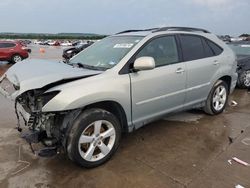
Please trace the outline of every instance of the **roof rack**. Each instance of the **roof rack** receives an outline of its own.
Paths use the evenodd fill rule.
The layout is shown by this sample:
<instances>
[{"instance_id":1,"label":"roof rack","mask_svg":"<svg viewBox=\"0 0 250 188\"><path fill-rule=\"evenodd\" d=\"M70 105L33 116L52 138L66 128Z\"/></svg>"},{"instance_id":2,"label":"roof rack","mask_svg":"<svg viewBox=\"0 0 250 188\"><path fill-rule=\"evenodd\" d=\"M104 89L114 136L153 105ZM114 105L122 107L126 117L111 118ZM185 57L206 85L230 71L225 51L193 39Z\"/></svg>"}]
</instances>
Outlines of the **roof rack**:
<instances>
[{"instance_id":1,"label":"roof rack","mask_svg":"<svg viewBox=\"0 0 250 188\"><path fill-rule=\"evenodd\" d=\"M149 29L145 29L133 30L126 30L115 34L120 34L132 32L138 32L149 31L153 31L161 28L153 28Z\"/></svg>"},{"instance_id":2,"label":"roof rack","mask_svg":"<svg viewBox=\"0 0 250 188\"><path fill-rule=\"evenodd\" d=\"M183 27L164 27L160 28L153 28L149 29L133 30L126 30L115 34L120 34L132 32L136 32L151 31L154 33L156 32L167 31L178 31L193 32L197 32L210 33L210 32L204 29L199 28Z\"/></svg>"},{"instance_id":3,"label":"roof rack","mask_svg":"<svg viewBox=\"0 0 250 188\"><path fill-rule=\"evenodd\" d=\"M153 32L168 31L179 31L194 32L196 31L206 33L210 33L210 32L204 29L197 28L185 27L161 27L163 28L159 28L153 31Z\"/></svg>"}]
</instances>

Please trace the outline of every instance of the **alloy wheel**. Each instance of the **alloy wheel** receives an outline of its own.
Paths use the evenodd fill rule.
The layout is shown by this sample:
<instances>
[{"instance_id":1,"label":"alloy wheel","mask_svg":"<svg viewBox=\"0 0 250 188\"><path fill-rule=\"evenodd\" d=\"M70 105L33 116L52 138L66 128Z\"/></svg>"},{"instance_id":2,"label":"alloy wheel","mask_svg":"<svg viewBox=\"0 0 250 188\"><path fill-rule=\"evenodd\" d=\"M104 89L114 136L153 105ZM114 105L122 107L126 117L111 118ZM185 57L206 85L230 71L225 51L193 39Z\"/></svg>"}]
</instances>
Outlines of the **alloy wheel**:
<instances>
[{"instance_id":1,"label":"alloy wheel","mask_svg":"<svg viewBox=\"0 0 250 188\"><path fill-rule=\"evenodd\" d=\"M225 105L227 98L227 92L225 87L221 85L222 86L220 86L217 88L216 89L213 96L213 107L216 111L220 111Z\"/></svg>"},{"instance_id":2,"label":"alloy wheel","mask_svg":"<svg viewBox=\"0 0 250 188\"><path fill-rule=\"evenodd\" d=\"M116 132L114 127L113 124L108 121L104 120L98 120L89 125L82 133L79 139L78 145L78 149L81 156L84 159L91 162L98 161L102 159L109 154L114 145L116 137Z\"/></svg>"},{"instance_id":3,"label":"alloy wheel","mask_svg":"<svg viewBox=\"0 0 250 188\"><path fill-rule=\"evenodd\" d=\"M13 58L13 60L15 63L18 62L22 61L22 60L21 56L17 55L16 54Z\"/></svg>"},{"instance_id":4,"label":"alloy wheel","mask_svg":"<svg viewBox=\"0 0 250 188\"><path fill-rule=\"evenodd\" d=\"M244 84L246 87L250 87L250 70L249 70L245 72L244 79Z\"/></svg>"}]
</instances>

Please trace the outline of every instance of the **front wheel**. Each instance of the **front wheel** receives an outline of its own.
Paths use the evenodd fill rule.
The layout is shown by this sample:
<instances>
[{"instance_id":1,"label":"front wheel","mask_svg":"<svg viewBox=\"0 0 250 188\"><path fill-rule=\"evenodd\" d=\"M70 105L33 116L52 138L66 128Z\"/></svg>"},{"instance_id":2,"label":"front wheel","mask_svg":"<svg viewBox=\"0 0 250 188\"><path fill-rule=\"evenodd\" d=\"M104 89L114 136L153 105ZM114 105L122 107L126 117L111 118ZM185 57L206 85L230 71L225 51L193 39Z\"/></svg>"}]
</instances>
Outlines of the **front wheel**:
<instances>
[{"instance_id":1,"label":"front wheel","mask_svg":"<svg viewBox=\"0 0 250 188\"><path fill-rule=\"evenodd\" d=\"M121 127L119 122L115 116L111 113L105 110L99 109L88 109L81 114L76 120L73 125L70 131L68 140L67 145L67 151L69 158L81 166L87 168L92 168L100 165L108 161L112 156L115 152L119 145L120 140L121 136Z\"/></svg>"},{"instance_id":2,"label":"front wheel","mask_svg":"<svg viewBox=\"0 0 250 188\"><path fill-rule=\"evenodd\" d=\"M14 64L18 62L22 61L22 57L20 55L17 54L13 55L13 56L11 60L13 64L14 62Z\"/></svg>"},{"instance_id":3,"label":"front wheel","mask_svg":"<svg viewBox=\"0 0 250 188\"><path fill-rule=\"evenodd\" d=\"M216 115L222 113L226 106L228 99L228 86L224 81L220 80L218 80L210 92L205 104L204 111L208 114L212 115Z\"/></svg>"},{"instance_id":4,"label":"front wheel","mask_svg":"<svg viewBox=\"0 0 250 188\"><path fill-rule=\"evenodd\" d=\"M250 86L250 70L244 70L243 72L239 73L238 82L237 81L237 86L242 89L249 88Z\"/></svg>"}]
</instances>

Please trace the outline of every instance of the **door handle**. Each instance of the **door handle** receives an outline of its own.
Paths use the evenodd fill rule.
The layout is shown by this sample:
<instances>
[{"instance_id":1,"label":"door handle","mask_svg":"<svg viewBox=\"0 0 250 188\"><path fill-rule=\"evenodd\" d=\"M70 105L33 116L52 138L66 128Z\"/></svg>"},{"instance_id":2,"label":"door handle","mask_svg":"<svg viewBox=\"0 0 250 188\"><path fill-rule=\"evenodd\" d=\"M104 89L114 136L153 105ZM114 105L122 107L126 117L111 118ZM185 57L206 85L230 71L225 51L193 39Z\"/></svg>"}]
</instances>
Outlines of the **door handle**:
<instances>
[{"instance_id":1,"label":"door handle","mask_svg":"<svg viewBox=\"0 0 250 188\"><path fill-rule=\"evenodd\" d=\"M219 63L219 61L218 60L214 60L213 65L218 65Z\"/></svg>"},{"instance_id":2,"label":"door handle","mask_svg":"<svg viewBox=\"0 0 250 188\"><path fill-rule=\"evenodd\" d=\"M185 70L181 68L178 68L176 71L177 74L181 74L181 73L185 72Z\"/></svg>"}]
</instances>

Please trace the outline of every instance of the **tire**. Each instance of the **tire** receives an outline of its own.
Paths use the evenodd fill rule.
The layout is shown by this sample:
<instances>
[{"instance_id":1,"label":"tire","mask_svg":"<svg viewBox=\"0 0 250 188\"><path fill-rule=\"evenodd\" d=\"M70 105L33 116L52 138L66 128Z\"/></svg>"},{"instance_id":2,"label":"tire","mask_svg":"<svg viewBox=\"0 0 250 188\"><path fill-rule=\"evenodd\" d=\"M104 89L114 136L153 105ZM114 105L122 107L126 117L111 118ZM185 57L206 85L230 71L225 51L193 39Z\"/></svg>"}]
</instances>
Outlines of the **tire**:
<instances>
[{"instance_id":1,"label":"tire","mask_svg":"<svg viewBox=\"0 0 250 188\"><path fill-rule=\"evenodd\" d=\"M88 109L78 116L74 123L69 131L67 142L67 148L66 148L68 156L70 159L79 165L86 168L93 168L101 165L108 161L113 155L117 149L119 145L121 136L121 126L117 118L111 113L105 110L96 108L94 109Z\"/></svg>"},{"instance_id":2,"label":"tire","mask_svg":"<svg viewBox=\"0 0 250 188\"><path fill-rule=\"evenodd\" d=\"M204 110L205 112L206 113L210 115L217 115L223 112L227 104L229 91L228 86L224 81L220 80L218 80L213 87L210 92L205 104ZM224 92L221 91L223 90Z\"/></svg>"},{"instance_id":3,"label":"tire","mask_svg":"<svg viewBox=\"0 0 250 188\"><path fill-rule=\"evenodd\" d=\"M245 89L250 87L250 70L245 70L240 73L239 74L238 79L237 86L242 89Z\"/></svg>"},{"instance_id":4,"label":"tire","mask_svg":"<svg viewBox=\"0 0 250 188\"><path fill-rule=\"evenodd\" d=\"M16 54L12 56L11 61L11 62L15 64L16 63L22 61L22 59L23 59L20 55Z\"/></svg>"}]
</instances>

